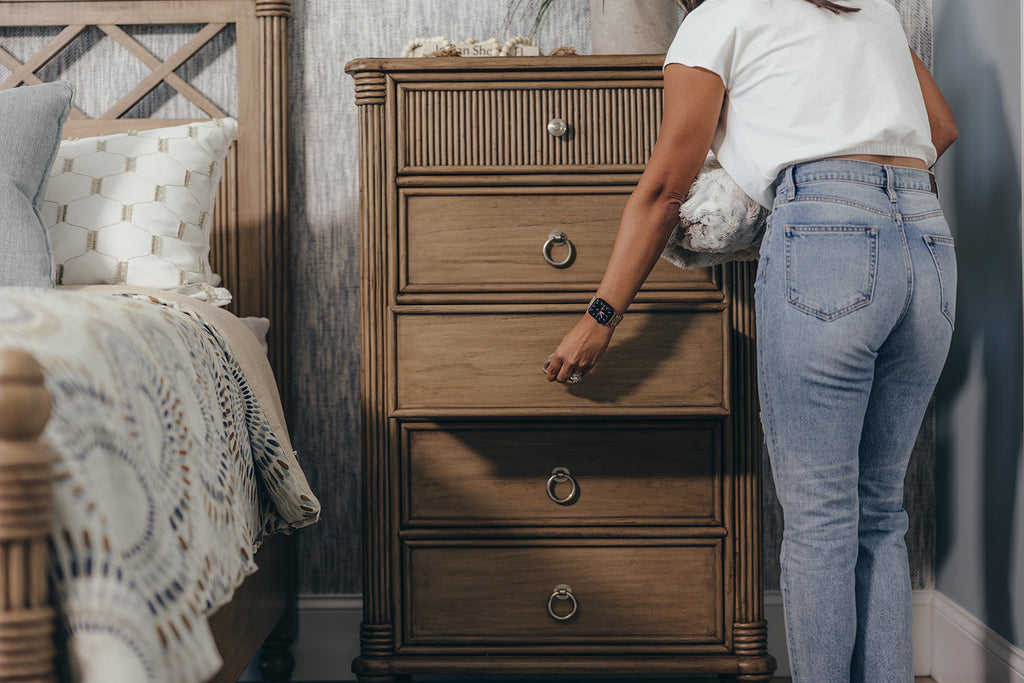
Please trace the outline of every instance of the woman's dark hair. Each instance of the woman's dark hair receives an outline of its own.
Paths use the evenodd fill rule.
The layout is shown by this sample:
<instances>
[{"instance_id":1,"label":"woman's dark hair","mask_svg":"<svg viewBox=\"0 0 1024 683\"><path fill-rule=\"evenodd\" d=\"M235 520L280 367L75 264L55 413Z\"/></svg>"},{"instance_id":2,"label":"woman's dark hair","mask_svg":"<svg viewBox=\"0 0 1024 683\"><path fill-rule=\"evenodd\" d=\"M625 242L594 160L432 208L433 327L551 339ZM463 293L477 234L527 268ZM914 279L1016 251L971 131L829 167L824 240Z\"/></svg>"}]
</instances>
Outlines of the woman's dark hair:
<instances>
[{"instance_id":1,"label":"woman's dark hair","mask_svg":"<svg viewBox=\"0 0 1024 683\"><path fill-rule=\"evenodd\" d=\"M813 5L830 11L836 14L858 12L860 8L845 6L829 0L805 0ZM704 2L704 0L678 0L680 5L688 12L691 11Z\"/></svg>"}]
</instances>

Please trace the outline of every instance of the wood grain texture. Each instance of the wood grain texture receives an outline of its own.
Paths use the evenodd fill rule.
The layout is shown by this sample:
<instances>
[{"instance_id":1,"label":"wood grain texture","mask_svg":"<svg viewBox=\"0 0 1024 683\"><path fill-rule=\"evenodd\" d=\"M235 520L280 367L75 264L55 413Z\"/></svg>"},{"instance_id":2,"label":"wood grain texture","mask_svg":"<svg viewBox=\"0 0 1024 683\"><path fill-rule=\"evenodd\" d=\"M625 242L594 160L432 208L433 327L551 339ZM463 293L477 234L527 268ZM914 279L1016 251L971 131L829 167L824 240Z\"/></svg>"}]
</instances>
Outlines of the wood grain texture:
<instances>
[{"instance_id":1,"label":"wood grain texture","mask_svg":"<svg viewBox=\"0 0 1024 683\"><path fill-rule=\"evenodd\" d=\"M398 674L434 672L442 658L452 670L548 673L571 664L630 674L701 671L740 675L737 680L764 681L772 669L761 606L760 513L760 450L754 447L756 409L748 395L736 403L732 395L753 385L751 269L745 265L687 274L670 271L649 281L651 299L633 307L600 365L577 386L545 382L540 370L545 356L579 317L582 305L555 300L595 284L604 264L583 258L582 249L607 250L625 195L620 140L644 128L625 104L631 82L660 80L660 61L649 56L590 60L534 59L527 75L480 60L365 60L349 64L362 114L362 286L366 572L362 653L352 668L363 683L390 681ZM577 125L607 138L612 152L595 157L587 178L545 138L523 134L524 126L545 128L529 106L583 79L590 78L608 106L587 109ZM478 111L481 100L452 94L468 83L500 92L511 79L524 96L495 99L496 119L511 125L480 128L482 150L510 147L550 164L537 185L533 173L490 175L485 163L450 189L440 180L469 167L466 142L454 132ZM526 244L540 226L571 226L581 245L579 274L559 280ZM413 168L396 158L412 144L444 165ZM623 654L656 653L660 663L605 659L608 646ZM401 104L410 87L429 89L428 102L404 110ZM433 108L448 109L450 135L436 131ZM682 424L704 425L704 439L680 437Z\"/></svg>"},{"instance_id":2,"label":"wood grain texture","mask_svg":"<svg viewBox=\"0 0 1024 683\"><path fill-rule=\"evenodd\" d=\"M632 541L536 543L498 544L474 541L473 545L418 542L403 545L403 557L409 582L404 612L402 645L491 646L487 650L501 652L503 646L525 645L537 655L552 651L565 655L596 646L630 646L651 650L655 643L663 653L674 645L690 645L689 651L720 652L726 639L721 591L723 582L720 539L692 539L650 544ZM552 617L546 608L556 586L570 586L578 606L572 617L562 622ZM573 610L568 598L550 601L556 615L565 616Z\"/></svg>"},{"instance_id":3,"label":"wood grain texture","mask_svg":"<svg viewBox=\"0 0 1024 683\"><path fill-rule=\"evenodd\" d=\"M576 386L546 382L540 368L561 337L579 318L579 307L568 313L509 311L505 313L480 313L463 308L446 315L435 313L397 315L395 325L397 352L395 399L396 414L411 416L468 410L477 415L504 413L506 409L523 409L552 416L579 414L580 410L626 414L639 413L724 414L729 408L726 382L725 317L721 312L631 312L629 322L620 326L601 365Z\"/></svg>"},{"instance_id":4,"label":"wood grain texture","mask_svg":"<svg viewBox=\"0 0 1024 683\"><path fill-rule=\"evenodd\" d=\"M719 465L722 433L717 422L670 422L660 424L585 422L495 424L403 423L403 527L553 526L650 525L722 526L722 480ZM565 469L567 475L553 479L555 468ZM549 495L566 500L565 505L553 501Z\"/></svg>"},{"instance_id":5,"label":"wood grain texture","mask_svg":"<svg viewBox=\"0 0 1024 683\"><path fill-rule=\"evenodd\" d=\"M404 189L399 193L400 219L399 266L402 279L399 292L520 291L542 291L581 292L574 299L585 301L598 284L609 258L622 211L632 188L611 186L526 188L516 186L485 189ZM709 269L681 270L664 261L656 265L645 286L649 290L719 290ZM564 267L553 266L544 256L548 240L547 257L556 263L567 262ZM554 232L563 232L565 239L551 239Z\"/></svg>"}]
</instances>

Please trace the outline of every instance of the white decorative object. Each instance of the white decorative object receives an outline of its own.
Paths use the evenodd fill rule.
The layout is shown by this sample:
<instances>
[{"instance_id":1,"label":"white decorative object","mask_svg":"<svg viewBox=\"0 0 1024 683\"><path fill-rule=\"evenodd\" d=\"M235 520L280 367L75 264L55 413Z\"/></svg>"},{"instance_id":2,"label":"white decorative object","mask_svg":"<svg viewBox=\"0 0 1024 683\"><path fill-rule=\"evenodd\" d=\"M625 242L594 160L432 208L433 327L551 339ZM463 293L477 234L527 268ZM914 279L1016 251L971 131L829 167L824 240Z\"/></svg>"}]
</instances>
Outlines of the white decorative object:
<instances>
[{"instance_id":1,"label":"white decorative object","mask_svg":"<svg viewBox=\"0 0 1024 683\"><path fill-rule=\"evenodd\" d=\"M57 264L57 283L67 285L120 284L167 289L221 306L231 302L230 292L218 286L221 278L210 270L209 255L213 210L223 162L238 127L234 119L226 118L157 129L62 141L43 198L41 211Z\"/></svg>"},{"instance_id":2,"label":"white decorative object","mask_svg":"<svg viewBox=\"0 0 1024 683\"><path fill-rule=\"evenodd\" d=\"M444 50L452 46L452 43L445 37L438 36L430 38L415 38L406 45L401 56L404 58L417 57L423 57L427 55L440 50Z\"/></svg>"},{"instance_id":3,"label":"white decorative object","mask_svg":"<svg viewBox=\"0 0 1024 683\"><path fill-rule=\"evenodd\" d=\"M692 183L686 199L680 208L680 220L661 257L681 268L707 267L730 261L757 260L768 211L744 192L721 166L713 154L709 153L704 165Z\"/></svg>"}]
</instances>

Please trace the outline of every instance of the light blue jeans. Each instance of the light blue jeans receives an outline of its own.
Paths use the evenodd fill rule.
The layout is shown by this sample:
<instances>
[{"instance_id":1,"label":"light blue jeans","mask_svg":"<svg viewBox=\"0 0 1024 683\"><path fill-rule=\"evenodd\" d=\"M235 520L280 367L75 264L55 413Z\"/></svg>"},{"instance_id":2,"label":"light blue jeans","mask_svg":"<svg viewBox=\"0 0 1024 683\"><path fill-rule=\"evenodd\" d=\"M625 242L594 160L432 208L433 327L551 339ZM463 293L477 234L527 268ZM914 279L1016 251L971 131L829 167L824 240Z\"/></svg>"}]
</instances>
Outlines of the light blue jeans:
<instances>
[{"instance_id":1,"label":"light blue jeans","mask_svg":"<svg viewBox=\"0 0 1024 683\"><path fill-rule=\"evenodd\" d=\"M775 204L763 242L756 284L757 340L761 415L777 491L784 512L781 582L793 683L908 683L912 681L911 590L905 538L909 520L902 506L904 476L919 427L945 361L954 323L956 264L953 241L927 171L840 159L827 159L788 167L779 177Z\"/></svg>"}]
</instances>

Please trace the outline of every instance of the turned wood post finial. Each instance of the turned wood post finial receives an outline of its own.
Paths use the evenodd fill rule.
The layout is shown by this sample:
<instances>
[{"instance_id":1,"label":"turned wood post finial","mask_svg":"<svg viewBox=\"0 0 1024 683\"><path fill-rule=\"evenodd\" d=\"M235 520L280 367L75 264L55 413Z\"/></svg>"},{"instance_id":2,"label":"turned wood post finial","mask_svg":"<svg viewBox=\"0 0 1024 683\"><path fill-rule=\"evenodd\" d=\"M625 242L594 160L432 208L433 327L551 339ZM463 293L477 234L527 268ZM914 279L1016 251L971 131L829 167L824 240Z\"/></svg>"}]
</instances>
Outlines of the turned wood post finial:
<instances>
[{"instance_id":1,"label":"turned wood post finial","mask_svg":"<svg viewBox=\"0 0 1024 683\"><path fill-rule=\"evenodd\" d=\"M43 374L38 362L28 353L21 350L0 350L0 441L29 441L39 436L45 426L50 414L50 398L43 384Z\"/></svg>"},{"instance_id":2,"label":"turned wood post finial","mask_svg":"<svg viewBox=\"0 0 1024 683\"><path fill-rule=\"evenodd\" d=\"M49 535L52 517L51 494L51 465L54 459L38 441L50 415L50 397L44 385L42 370L34 358L26 351L5 349L0 351L0 543L15 540L44 539Z\"/></svg>"}]
</instances>

